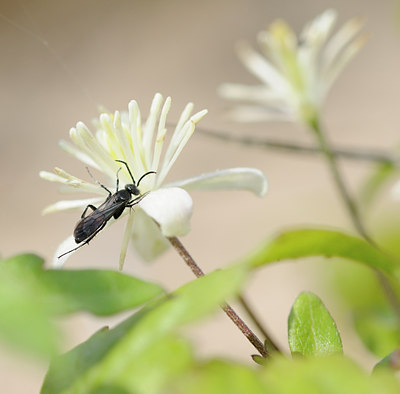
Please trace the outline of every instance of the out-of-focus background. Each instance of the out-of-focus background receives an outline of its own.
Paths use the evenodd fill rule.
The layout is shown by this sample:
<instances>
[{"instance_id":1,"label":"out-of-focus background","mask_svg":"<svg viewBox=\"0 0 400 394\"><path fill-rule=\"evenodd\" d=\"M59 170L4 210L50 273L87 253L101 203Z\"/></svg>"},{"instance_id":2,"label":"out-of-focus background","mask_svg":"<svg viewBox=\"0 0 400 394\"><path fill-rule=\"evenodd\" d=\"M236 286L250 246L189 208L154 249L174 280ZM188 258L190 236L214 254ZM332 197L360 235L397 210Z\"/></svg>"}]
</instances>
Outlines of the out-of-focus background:
<instances>
[{"instance_id":1,"label":"out-of-focus background","mask_svg":"<svg viewBox=\"0 0 400 394\"><path fill-rule=\"evenodd\" d=\"M223 82L256 83L236 58L233 45L241 38L255 44L256 33L278 18L284 18L298 32L305 23L327 8L336 8L339 12L339 24L354 16L365 17L369 42L347 68L334 87L325 108L325 122L332 142L349 146L390 148L399 142L400 64L399 50L400 38L395 1L379 2L372 0L306 0L295 2L288 0L118 1L94 0L80 1L18 0L0 2L0 95L1 253L5 257L25 251L33 251L50 260L59 242L71 233L81 212L41 216L41 209L60 198L56 185L39 179L38 172L58 166L77 176L87 177L84 166L60 150L56 143L61 139L68 139L68 130L80 120L88 124L97 114L97 106L102 105L111 110L126 109L130 99L136 99L145 115L155 92L172 97L173 103L168 122L174 123L188 100L195 102L195 110L208 109L209 113L201 123L202 128L280 138L294 142L310 142L312 137L296 125L278 123L243 125L228 123L223 117L227 104L216 96L216 87ZM281 228L305 224L317 224L351 230L351 225L334 189L327 169L317 157L299 156L244 147L195 134L175 165L168 179L172 180L218 169L239 166L255 167L264 171L271 185L268 195L262 199L245 192L198 192L192 194L195 204L191 233L182 241L205 271L211 271L230 262ZM247 296L278 343L286 349L287 318L292 302L301 290L311 290L320 295L334 315L335 301L317 275L314 262L286 263L262 269L249 283ZM203 355L222 355L247 362L253 349L223 314L217 314L214 319L188 331ZM0 377L3 393L37 393L47 366L13 353L2 345L0 359ZM102 267L116 269L124 224L117 223L71 257L66 268ZM172 250L150 265L146 265L130 250L126 263L126 271L143 278L161 282L170 290L192 279L192 274ZM67 349L84 340L103 325L116 323L118 319L96 319L83 314L62 321ZM346 321L346 316L343 312L338 324L343 336L345 352L369 368L375 359L366 352ZM368 165L342 162L348 183L355 190Z\"/></svg>"}]
</instances>

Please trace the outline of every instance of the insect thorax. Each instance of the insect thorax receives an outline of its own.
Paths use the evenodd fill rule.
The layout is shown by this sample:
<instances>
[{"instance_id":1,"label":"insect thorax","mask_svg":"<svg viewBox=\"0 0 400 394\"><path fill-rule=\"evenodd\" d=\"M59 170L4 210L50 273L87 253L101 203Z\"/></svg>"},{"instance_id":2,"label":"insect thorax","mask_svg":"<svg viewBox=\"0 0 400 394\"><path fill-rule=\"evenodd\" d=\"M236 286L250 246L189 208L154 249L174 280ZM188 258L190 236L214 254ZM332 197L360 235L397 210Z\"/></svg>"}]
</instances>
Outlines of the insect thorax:
<instances>
[{"instance_id":1,"label":"insect thorax","mask_svg":"<svg viewBox=\"0 0 400 394\"><path fill-rule=\"evenodd\" d=\"M119 202L124 201L128 201L131 199L132 193L131 191L125 188L118 191L115 196L116 196L116 201Z\"/></svg>"}]
</instances>

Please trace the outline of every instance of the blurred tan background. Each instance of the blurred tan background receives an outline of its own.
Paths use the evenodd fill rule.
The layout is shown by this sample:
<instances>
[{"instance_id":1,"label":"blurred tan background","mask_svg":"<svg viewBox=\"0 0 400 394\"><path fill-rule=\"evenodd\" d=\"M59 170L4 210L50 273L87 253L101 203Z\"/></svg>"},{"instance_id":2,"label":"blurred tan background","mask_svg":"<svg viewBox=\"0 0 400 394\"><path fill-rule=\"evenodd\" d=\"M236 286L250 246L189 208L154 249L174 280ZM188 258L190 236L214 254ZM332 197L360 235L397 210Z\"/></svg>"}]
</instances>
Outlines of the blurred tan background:
<instances>
[{"instance_id":1,"label":"blurred tan background","mask_svg":"<svg viewBox=\"0 0 400 394\"><path fill-rule=\"evenodd\" d=\"M255 43L256 33L278 17L286 19L298 33L305 23L330 6L339 10L339 23L358 15L366 18L369 42L336 83L325 108L325 120L332 141L343 145L388 148L399 142L400 64L400 32L397 22L395 1L378 2L373 0L311 0L294 2L289 0L117 1L96 0L82 1L17 0L0 2L1 88L0 92L1 254L5 257L25 251L34 251L49 260L59 242L72 232L80 213L62 213L43 217L40 213L43 207L60 199L56 185L39 179L38 172L58 166L77 176L87 176L83 165L62 152L57 146L58 139L68 139L68 131L79 119L88 124L97 113L97 105L102 104L111 110L126 109L130 98L138 101L143 114L147 113L153 95L157 91L174 99L169 121L174 123L187 101L194 101L196 110L207 108L210 114L200 123L203 127L216 130L250 133L300 142L312 141L305 131L291 124L272 124L236 125L222 120L226 104L215 95L218 83L231 81L252 83L256 81L246 72L235 56L234 45L241 37ZM244 192L192 193L195 205L191 233L182 240L205 271L211 271L228 263L284 226L307 224L327 225L352 230L333 187L325 166L316 157L294 156L277 152L252 149L212 140L197 134L187 146L170 174L172 180L222 168L241 166L257 167L264 171L271 186L268 194L263 200ZM263 269L250 281L247 295L279 344L286 348L287 318L291 304L301 290L312 290L320 295L334 315L335 305L315 275L315 264L306 262L300 264L286 263ZM223 314L217 314L213 320L188 331L203 355L222 355L247 362L254 350ZM38 393L46 367L12 352L2 345L0 360L0 377L3 393ZM68 268L106 267L116 269L124 225L117 223L68 260ZM169 290L193 278L192 274L174 252L170 251L152 265L144 265L131 250L126 261L126 271L147 279L162 282ZM94 319L84 314L64 321L66 349L82 341L103 325L116 323L118 319ZM369 367L373 361L343 321L339 326L343 335L345 352ZM344 162L348 183L355 190L368 166L364 164Z\"/></svg>"}]
</instances>

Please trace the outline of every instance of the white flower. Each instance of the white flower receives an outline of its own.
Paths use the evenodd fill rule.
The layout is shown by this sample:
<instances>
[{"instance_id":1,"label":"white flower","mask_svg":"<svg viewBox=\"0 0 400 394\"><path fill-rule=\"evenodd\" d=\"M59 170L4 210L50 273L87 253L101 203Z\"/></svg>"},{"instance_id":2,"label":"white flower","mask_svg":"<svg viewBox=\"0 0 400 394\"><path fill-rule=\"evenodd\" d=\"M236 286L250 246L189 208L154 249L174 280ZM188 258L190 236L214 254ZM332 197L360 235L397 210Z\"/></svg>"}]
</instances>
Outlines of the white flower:
<instances>
[{"instance_id":1,"label":"white flower","mask_svg":"<svg viewBox=\"0 0 400 394\"><path fill-rule=\"evenodd\" d=\"M246 43L239 43L238 48L238 54L245 67L260 80L263 84L254 86L227 83L220 86L219 92L224 98L246 102L252 104L239 106L232 111L231 115L235 120L244 121L278 120L299 121L308 124L316 119L332 85L344 67L359 50L365 41L364 37L358 36L363 24L357 19L348 20L334 35L332 31L338 14L332 9L325 11L304 27L298 40L295 34L285 22L277 21L271 25L269 29L259 33L258 37L263 56L255 51Z\"/></svg>"},{"instance_id":2,"label":"white flower","mask_svg":"<svg viewBox=\"0 0 400 394\"><path fill-rule=\"evenodd\" d=\"M189 103L183 111L166 147L164 143L167 136L166 119L171 103L169 96L165 101L160 94L155 94L147 120L143 125L137 102L132 100L129 104L129 112L120 114L117 110L114 114L102 113L95 123L97 130L94 135L81 121L69 132L74 145L61 140L60 147L89 167L96 169L107 176L108 182L104 185L112 193L116 192L117 172L119 181L119 191L127 184L132 184L132 180L127 168L115 160L122 160L126 162L136 182L150 170L156 174L149 174L142 179L139 186L141 198L135 209L125 209L123 215L129 214L120 254L120 268L122 269L128 245L131 240L137 252L146 260L151 260L166 249L168 243L165 237L185 235L190 229L190 220L192 213L192 199L185 189L240 189L249 190L261 196L266 193L267 185L265 177L261 171L249 168L238 168L223 170L164 185L164 181L172 166L194 131L196 125L207 112L205 109L191 116L193 104ZM78 208L82 210L89 204L97 206L105 201L109 194L97 181L87 182L69 174L63 170L55 167L54 173L43 171L39 173L43 179L61 183L63 192L87 192L95 194L95 198L60 201L46 208L44 213ZM58 260L57 256L77 247L74 238L71 236L58 247L54 261L55 266L61 267L70 253ZM106 225L111 225L115 221L111 219Z\"/></svg>"}]
</instances>

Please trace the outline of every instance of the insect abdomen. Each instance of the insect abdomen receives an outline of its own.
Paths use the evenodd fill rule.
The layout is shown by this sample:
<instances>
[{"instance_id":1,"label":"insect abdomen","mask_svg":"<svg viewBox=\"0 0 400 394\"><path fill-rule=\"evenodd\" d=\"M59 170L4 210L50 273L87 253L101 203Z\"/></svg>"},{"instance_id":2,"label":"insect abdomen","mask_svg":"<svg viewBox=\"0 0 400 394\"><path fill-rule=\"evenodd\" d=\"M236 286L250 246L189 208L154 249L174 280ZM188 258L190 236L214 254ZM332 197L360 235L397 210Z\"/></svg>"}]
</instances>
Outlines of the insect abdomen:
<instances>
[{"instance_id":1,"label":"insect abdomen","mask_svg":"<svg viewBox=\"0 0 400 394\"><path fill-rule=\"evenodd\" d=\"M103 228L106 222L104 215L99 215L96 210L96 216L93 215L86 217L79 222L75 228L74 233L75 242L80 243L84 241Z\"/></svg>"}]
</instances>

